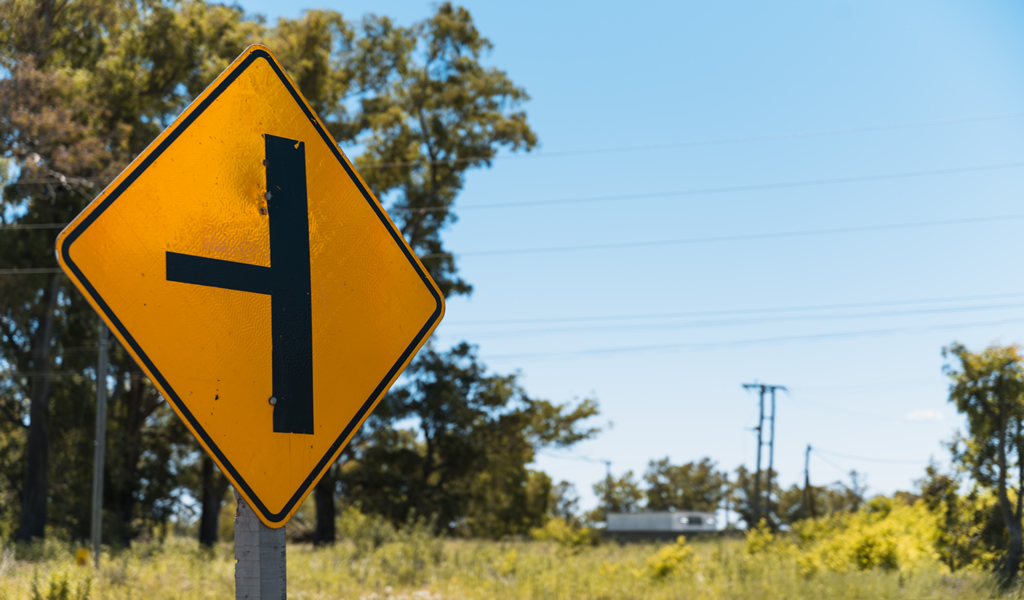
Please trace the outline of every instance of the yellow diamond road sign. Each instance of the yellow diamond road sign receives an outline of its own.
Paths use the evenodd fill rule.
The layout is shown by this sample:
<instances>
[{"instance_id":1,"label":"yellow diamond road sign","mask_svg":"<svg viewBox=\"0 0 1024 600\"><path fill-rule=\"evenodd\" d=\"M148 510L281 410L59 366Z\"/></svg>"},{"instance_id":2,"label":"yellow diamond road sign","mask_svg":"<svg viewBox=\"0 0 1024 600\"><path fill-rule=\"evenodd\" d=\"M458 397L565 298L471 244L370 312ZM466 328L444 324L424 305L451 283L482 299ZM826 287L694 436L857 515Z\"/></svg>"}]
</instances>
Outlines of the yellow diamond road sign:
<instances>
[{"instance_id":1,"label":"yellow diamond road sign","mask_svg":"<svg viewBox=\"0 0 1024 600\"><path fill-rule=\"evenodd\" d=\"M59 235L56 246L60 264L263 522L274 528L284 525L440 321L444 312L443 298L417 257L270 52L263 46L251 46Z\"/></svg>"}]
</instances>

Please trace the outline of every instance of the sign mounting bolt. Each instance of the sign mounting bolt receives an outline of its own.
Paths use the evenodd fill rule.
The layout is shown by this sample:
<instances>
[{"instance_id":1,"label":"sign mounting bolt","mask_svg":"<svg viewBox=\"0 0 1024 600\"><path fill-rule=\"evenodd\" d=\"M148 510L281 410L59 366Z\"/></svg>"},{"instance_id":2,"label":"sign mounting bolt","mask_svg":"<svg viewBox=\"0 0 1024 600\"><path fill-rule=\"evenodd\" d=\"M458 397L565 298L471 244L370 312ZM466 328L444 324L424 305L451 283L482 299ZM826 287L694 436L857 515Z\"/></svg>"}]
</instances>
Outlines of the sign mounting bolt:
<instances>
[{"instance_id":1,"label":"sign mounting bolt","mask_svg":"<svg viewBox=\"0 0 1024 600\"><path fill-rule=\"evenodd\" d=\"M269 400L269 404L274 407L277 403L277 401L276 397L271 396Z\"/></svg>"},{"instance_id":2,"label":"sign mounting bolt","mask_svg":"<svg viewBox=\"0 0 1024 600\"><path fill-rule=\"evenodd\" d=\"M268 201L272 199L272 195L270 191L267 191L264 196L267 201L268 199Z\"/></svg>"}]
</instances>

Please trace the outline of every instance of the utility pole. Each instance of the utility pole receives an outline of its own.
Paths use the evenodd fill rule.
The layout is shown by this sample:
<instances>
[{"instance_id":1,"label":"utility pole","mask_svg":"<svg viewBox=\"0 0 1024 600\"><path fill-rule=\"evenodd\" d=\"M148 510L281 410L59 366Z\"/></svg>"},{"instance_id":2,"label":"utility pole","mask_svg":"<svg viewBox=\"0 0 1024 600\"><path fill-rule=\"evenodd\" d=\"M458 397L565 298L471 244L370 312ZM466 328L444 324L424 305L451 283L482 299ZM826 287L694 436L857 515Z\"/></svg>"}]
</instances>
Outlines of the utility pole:
<instances>
[{"instance_id":1,"label":"utility pole","mask_svg":"<svg viewBox=\"0 0 1024 600\"><path fill-rule=\"evenodd\" d=\"M743 384L743 389L759 389L760 393L760 402L759 419L757 428L758 436L757 447L756 470L754 485L754 493L751 504L752 511L754 515L755 524L748 524L756 527L760 520L760 486L761 464L761 455L763 443L764 400L765 386L755 383L753 384Z\"/></svg>"},{"instance_id":2,"label":"utility pole","mask_svg":"<svg viewBox=\"0 0 1024 600\"><path fill-rule=\"evenodd\" d=\"M101 322L99 328L99 354L96 377L97 397L94 449L94 472L92 492L92 505L91 538L95 567L99 569L102 523L103 484L105 457L105 438L107 406L108 330L105 324Z\"/></svg>"},{"instance_id":3,"label":"utility pole","mask_svg":"<svg viewBox=\"0 0 1024 600\"><path fill-rule=\"evenodd\" d=\"M786 386L761 384L755 382L751 384L741 384L744 389L757 389L759 393L759 409L757 464L754 486L754 496L752 507L755 519L755 527L762 517L760 484L761 466L761 454L763 442L764 407L765 392L771 391L770 440L769 461L766 485L767 495L765 516L770 518L771 508L771 481L773 465L774 445L775 399L775 390L780 389L787 392Z\"/></svg>"},{"instance_id":4,"label":"utility pole","mask_svg":"<svg viewBox=\"0 0 1024 600\"><path fill-rule=\"evenodd\" d=\"M767 475L766 494L766 512L770 521L772 512L772 502L771 493L773 472L774 442L776 411L776 389L786 389L781 386L767 386L771 394L770 438L769 445L769 462Z\"/></svg>"},{"instance_id":5,"label":"utility pole","mask_svg":"<svg viewBox=\"0 0 1024 600\"><path fill-rule=\"evenodd\" d=\"M805 457L805 482L802 501L802 510L804 518L814 518L813 509L810 503L809 460L809 458L812 448L809 443L806 448Z\"/></svg>"},{"instance_id":6,"label":"utility pole","mask_svg":"<svg viewBox=\"0 0 1024 600\"><path fill-rule=\"evenodd\" d=\"M729 530L730 526L729 518L730 506L730 498L731 492L729 484L729 477L727 472L724 476L725 494L724 530Z\"/></svg>"},{"instance_id":7,"label":"utility pole","mask_svg":"<svg viewBox=\"0 0 1024 600\"><path fill-rule=\"evenodd\" d=\"M609 516L612 510L612 477L610 468L611 464L611 460L602 460L606 467L606 522L606 530L609 522Z\"/></svg>"}]
</instances>

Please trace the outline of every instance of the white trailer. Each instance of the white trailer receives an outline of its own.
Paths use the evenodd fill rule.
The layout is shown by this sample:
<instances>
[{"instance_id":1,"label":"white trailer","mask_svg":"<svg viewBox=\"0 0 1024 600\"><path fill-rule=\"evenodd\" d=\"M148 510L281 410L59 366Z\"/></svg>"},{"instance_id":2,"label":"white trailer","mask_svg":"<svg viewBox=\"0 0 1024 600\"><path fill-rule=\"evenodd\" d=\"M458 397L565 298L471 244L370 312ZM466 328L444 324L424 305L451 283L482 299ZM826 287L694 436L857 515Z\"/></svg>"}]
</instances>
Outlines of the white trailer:
<instances>
[{"instance_id":1,"label":"white trailer","mask_svg":"<svg viewBox=\"0 0 1024 600\"><path fill-rule=\"evenodd\" d=\"M607 520L606 535L628 539L659 538L674 538L675 536L701 532L717 532L717 522L715 514L710 512L684 511L665 511L667 512L609 513Z\"/></svg>"}]
</instances>

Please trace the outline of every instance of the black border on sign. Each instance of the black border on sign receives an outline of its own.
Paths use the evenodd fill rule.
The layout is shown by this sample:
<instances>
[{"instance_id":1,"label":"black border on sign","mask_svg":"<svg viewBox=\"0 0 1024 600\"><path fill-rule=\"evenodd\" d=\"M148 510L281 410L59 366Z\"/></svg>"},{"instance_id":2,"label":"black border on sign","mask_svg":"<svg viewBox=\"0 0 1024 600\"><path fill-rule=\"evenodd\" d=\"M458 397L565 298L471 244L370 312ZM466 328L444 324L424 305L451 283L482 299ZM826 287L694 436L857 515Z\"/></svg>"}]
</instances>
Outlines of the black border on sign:
<instances>
[{"instance_id":1,"label":"black border on sign","mask_svg":"<svg viewBox=\"0 0 1024 600\"><path fill-rule=\"evenodd\" d=\"M64 240L60 250L66 263L81 283L167 393L170 400L232 476L258 510L269 522L280 523L306 493L314 481L379 397L426 335L438 321L443 309L443 300L430 279L413 256L401 235L390 223L383 210L366 189L341 154L335 142L321 126L303 99L266 50L258 49L253 51L182 121L161 142L95 209L74 228ZM241 73L259 58L266 60L328 146L369 205L389 232L436 301L436 310L377 386L359 410L279 513L271 513L202 427L159 370L71 258L71 245L196 119Z\"/></svg>"}]
</instances>

